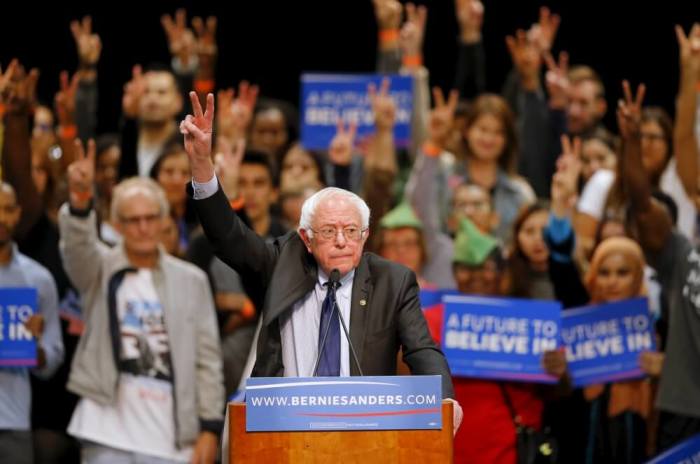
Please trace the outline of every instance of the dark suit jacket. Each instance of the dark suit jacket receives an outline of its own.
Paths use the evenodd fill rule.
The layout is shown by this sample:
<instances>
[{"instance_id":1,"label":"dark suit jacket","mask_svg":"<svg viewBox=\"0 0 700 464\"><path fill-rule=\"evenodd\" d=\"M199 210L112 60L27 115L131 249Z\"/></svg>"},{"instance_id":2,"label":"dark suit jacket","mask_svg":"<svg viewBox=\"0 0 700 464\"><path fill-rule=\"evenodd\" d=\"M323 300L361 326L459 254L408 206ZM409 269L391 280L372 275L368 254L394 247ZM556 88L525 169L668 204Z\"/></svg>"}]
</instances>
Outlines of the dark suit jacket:
<instances>
[{"instance_id":1,"label":"dark suit jacket","mask_svg":"<svg viewBox=\"0 0 700 464\"><path fill-rule=\"evenodd\" d=\"M317 264L296 232L290 232L269 245L245 225L230 208L224 192L220 189L210 198L195 201L195 207L206 235L211 242L218 257L239 273L247 293L258 308L262 308L263 326L258 342L257 357L252 376L281 376L284 372L279 316L292 309L293 305L313 289L317 280ZM351 301L350 336L364 375L395 375L398 349L403 348L403 358L414 374L435 374L443 376L443 397L454 397L450 372L443 354L431 339L420 305L418 294L419 290L414 273L406 268L370 253L364 253L355 272ZM359 375L356 363L350 357L351 375Z\"/></svg>"}]
</instances>

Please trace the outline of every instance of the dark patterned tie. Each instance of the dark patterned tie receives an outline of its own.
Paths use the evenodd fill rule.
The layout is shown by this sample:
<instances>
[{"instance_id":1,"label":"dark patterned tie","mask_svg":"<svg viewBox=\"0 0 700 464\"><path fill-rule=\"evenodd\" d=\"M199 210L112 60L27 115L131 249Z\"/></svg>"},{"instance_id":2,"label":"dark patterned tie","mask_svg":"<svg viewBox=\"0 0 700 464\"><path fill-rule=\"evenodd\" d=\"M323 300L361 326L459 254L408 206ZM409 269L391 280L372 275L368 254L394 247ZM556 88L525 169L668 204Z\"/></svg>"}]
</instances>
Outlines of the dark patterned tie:
<instances>
[{"instance_id":1,"label":"dark patterned tie","mask_svg":"<svg viewBox=\"0 0 700 464\"><path fill-rule=\"evenodd\" d=\"M322 350L320 355L317 376L340 376L340 328L339 319L334 310L334 293L329 289L322 305L319 332L319 350ZM323 349L321 346L326 328L329 323L328 331ZM323 285L327 286L328 282Z\"/></svg>"}]
</instances>

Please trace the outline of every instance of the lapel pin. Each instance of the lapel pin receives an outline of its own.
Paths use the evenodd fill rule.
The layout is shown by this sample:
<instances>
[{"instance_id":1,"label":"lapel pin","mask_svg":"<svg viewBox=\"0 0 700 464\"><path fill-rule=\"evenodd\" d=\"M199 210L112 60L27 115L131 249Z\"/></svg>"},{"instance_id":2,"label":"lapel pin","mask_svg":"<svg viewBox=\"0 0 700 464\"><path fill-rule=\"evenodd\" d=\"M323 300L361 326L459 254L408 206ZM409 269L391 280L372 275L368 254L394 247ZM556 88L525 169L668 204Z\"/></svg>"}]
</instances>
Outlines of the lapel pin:
<instances>
[{"instance_id":1,"label":"lapel pin","mask_svg":"<svg viewBox=\"0 0 700 464\"><path fill-rule=\"evenodd\" d=\"M360 306L366 306L367 302L365 299L361 299L359 302Z\"/></svg>"}]
</instances>

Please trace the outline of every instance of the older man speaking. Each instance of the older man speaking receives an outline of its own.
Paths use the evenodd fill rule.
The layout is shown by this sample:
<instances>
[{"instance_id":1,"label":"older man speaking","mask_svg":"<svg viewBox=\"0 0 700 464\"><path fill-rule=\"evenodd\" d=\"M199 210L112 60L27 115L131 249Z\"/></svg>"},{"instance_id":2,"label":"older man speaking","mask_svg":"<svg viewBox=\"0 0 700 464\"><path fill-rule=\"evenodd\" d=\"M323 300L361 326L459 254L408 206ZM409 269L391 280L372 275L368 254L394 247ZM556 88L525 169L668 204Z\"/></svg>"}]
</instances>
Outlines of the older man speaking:
<instances>
[{"instance_id":1,"label":"older man speaking","mask_svg":"<svg viewBox=\"0 0 700 464\"><path fill-rule=\"evenodd\" d=\"M225 194L218 184L211 155L214 96L208 94L205 113L195 94L190 93L193 111L180 125L193 176L192 194L202 225L219 258L240 273L248 295L262 303L263 324L259 339L253 376L374 375L395 375L398 349L403 349L403 359L414 374L437 374L442 376L443 398L453 398L453 389L449 369L443 354L431 339L419 302L419 290L414 273L404 267L362 250L368 236L369 209L363 200L353 193L338 188L325 188L307 199L303 206L299 229L282 237L272 244L268 244L242 223L231 209ZM327 284L332 274L339 275L339 285L336 295L338 307L345 321L349 321L349 335L355 354L342 333L341 322L332 312L332 292L327 292ZM461 419L461 408L455 403L455 431Z\"/></svg>"}]
</instances>

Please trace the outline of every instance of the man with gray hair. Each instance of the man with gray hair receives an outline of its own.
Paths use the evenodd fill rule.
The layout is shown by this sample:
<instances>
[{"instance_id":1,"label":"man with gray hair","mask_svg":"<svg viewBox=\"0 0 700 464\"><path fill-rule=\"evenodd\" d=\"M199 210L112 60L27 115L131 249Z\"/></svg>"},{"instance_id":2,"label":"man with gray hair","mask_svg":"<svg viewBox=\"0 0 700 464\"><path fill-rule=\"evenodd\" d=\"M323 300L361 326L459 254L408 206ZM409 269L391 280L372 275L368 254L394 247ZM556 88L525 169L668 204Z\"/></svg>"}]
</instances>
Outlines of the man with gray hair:
<instances>
[{"instance_id":1,"label":"man with gray hair","mask_svg":"<svg viewBox=\"0 0 700 464\"><path fill-rule=\"evenodd\" d=\"M90 140L87 157L82 155L82 145L77 141L78 158L68 169L69 202L59 212L60 246L65 269L82 297L86 326L74 356L67 388L81 397L67 431L82 441L82 462L93 464L120 462L166 463L187 461L213 464L216 458L217 436L223 418L224 396L221 355L212 295L206 276L196 267L167 254L159 245L168 205L164 192L152 179L130 178L117 185L113 193L112 220L123 241L111 250L98 240L92 201L95 147Z\"/></svg>"},{"instance_id":2,"label":"man with gray hair","mask_svg":"<svg viewBox=\"0 0 700 464\"><path fill-rule=\"evenodd\" d=\"M252 376L304 376L395 375L398 350L403 349L403 359L414 374L437 374L442 376L443 398L453 398L453 389L449 369L443 354L431 339L419 302L419 290L414 272L371 253L363 253L363 247L368 237L369 209L360 197L343 189L325 188L307 199L303 206L298 232L289 233L269 245L244 225L230 208L225 194L218 184L211 158L211 143L214 108L213 94L207 96L207 109L204 113L193 91L191 97L194 115L188 115L181 125L193 177L191 193L204 230L220 259L239 272L247 293L263 301L262 324ZM358 358L352 357L346 338L342 336L338 317L333 314L332 292L327 291L327 282L336 269L340 282L335 301L344 320L349 322L349 335ZM461 419L461 408L456 404L455 431Z\"/></svg>"}]
</instances>

